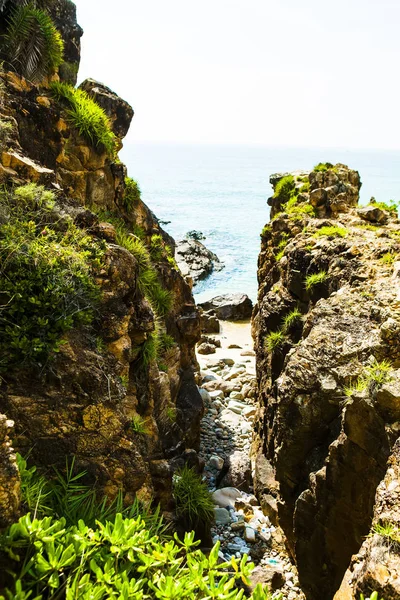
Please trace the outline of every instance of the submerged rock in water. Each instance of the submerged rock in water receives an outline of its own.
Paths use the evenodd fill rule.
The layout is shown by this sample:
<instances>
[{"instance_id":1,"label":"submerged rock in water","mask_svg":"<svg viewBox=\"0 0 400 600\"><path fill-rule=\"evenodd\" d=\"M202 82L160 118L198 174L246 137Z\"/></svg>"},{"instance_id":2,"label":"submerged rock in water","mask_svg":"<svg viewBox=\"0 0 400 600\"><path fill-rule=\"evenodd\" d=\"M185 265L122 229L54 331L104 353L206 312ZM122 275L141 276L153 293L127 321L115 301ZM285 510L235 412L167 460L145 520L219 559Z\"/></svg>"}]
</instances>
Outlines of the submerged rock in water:
<instances>
[{"instance_id":1,"label":"submerged rock in water","mask_svg":"<svg viewBox=\"0 0 400 600\"><path fill-rule=\"evenodd\" d=\"M245 294L235 293L237 294L227 294L215 297L208 301L198 305L205 311L214 310L218 319L235 321L248 319L251 317L253 306L251 299Z\"/></svg>"},{"instance_id":2,"label":"submerged rock in water","mask_svg":"<svg viewBox=\"0 0 400 600\"><path fill-rule=\"evenodd\" d=\"M176 243L175 259L184 277L189 276L193 279L193 284L196 285L198 281L205 279L215 270L219 271L224 268L217 255L208 249L199 240L205 238L198 232L189 232L186 239L180 240Z\"/></svg>"}]
</instances>

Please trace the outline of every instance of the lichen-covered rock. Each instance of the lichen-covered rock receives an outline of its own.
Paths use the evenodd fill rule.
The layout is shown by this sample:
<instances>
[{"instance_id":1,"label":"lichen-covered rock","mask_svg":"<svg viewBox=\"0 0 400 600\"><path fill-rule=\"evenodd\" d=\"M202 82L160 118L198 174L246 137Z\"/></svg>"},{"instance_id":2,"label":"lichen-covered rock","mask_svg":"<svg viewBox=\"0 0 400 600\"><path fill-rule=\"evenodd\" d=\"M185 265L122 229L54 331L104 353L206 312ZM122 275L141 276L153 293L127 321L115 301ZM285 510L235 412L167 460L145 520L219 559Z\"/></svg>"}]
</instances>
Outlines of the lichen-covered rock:
<instances>
[{"instance_id":1,"label":"lichen-covered rock","mask_svg":"<svg viewBox=\"0 0 400 600\"><path fill-rule=\"evenodd\" d=\"M377 232L364 227L355 209L360 182L357 173L340 165L329 171L309 174L310 190L299 199L297 212L286 211L284 203L263 232L258 274L260 295L253 316L253 332L256 344L259 407L255 422L253 457L256 490L265 512L284 529L289 547L298 567L300 583L309 600L333 598L353 554L357 552L370 528L376 489L384 474L386 462L397 435L397 369L400 365L400 338L397 333L400 322L399 280L394 276L393 261L381 257L397 255L400 224L394 216ZM313 218L307 206L314 203L321 218ZM318 203L311 198L313 189L322 190Z\"/></svg>"}]
</instances>

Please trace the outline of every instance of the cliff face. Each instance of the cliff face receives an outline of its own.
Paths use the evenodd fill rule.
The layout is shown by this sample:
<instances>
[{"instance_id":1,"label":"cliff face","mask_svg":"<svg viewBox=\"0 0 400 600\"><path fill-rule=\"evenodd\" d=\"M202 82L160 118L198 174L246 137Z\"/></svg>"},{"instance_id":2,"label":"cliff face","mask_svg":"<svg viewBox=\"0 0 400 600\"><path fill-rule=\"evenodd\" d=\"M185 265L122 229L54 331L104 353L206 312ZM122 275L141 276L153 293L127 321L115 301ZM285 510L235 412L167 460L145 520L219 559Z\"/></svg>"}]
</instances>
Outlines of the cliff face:
<instances>
[{"instance_id":1,"label":"cliff face","mask_svg":"<svg viewBox=\"0 0 400 600\"><path fill-rule=\"evenodd\" d=\"M284 528L289 548L298 566L300 583L308 599L332 598L354 553L358 551L370 529L376 489L386 472L386 463L398 435L399 401L397 382L400 363L400 304L399 265L396 261L399 245L400 226L394 212L375 205L357 210L359 174L342 165L323 165L316 172L271 177L276 194L270 199L272 222L264 228L259 263L259 298L253 317L253 332L256 345L259 408L253 450L256 489L265 510Z\"/></svg>"},{"instance_id":2,"label":"cliff face","mask_svg":"<svg viewBox=\"0 0 400 600\"><path fill-rule=\"evenodd\" d=\"M161 228L156 218L142 201L138 191L132 196L125 167L115 156L79 133L69 118L67 106L46 87L36 87L14 73L5 70L0 73L1 94L0 125L8 124L1 141L0 182L7 192L30 181L42 186L56 194L51 218L56 229L73 225L103 246L104 256L95 274L95 281L100 291L100 299L91 326L72 327L64 336L56 354L36 366L22 362L1 373L0 411L15 421L14 446L23 454L31 450L36 465L64 467L66 458L76 456L77 469L86 469L90 479L112 497L122 488L127 502L137 494L140 498L160 500L165 509L171 501L171 481L173 469L187 461L196 464L196 450L199 444L199 425L203 407L194 379L196 364L194 347L200 336L199 317L190 289L173 262L174 242ZM121 147L121 139L127 132L134 112L129 104L101 84L89 80L81 86L104 108L111 123L117 148ZM52 4L56 25L58 18L71 64L79 64L79 39L81 32L69 3L60 1ZM154 285L163 298L173 299L158 311L145 291ZM12 455L2 471L15 470ZM9 216L2 211L0 225L9 224ZM140 250L139 255L129 251L132 244ZM62 16L68 7L68 19Z\"/></svg>"}]
</instances>

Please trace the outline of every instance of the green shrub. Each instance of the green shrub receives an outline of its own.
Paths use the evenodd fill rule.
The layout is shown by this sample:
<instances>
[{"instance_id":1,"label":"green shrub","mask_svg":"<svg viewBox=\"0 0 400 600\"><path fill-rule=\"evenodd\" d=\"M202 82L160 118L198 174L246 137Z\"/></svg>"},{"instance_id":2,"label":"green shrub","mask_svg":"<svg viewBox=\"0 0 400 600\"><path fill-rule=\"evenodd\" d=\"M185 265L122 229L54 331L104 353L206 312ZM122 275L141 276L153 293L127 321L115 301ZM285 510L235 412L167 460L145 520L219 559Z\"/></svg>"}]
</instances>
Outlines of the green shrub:
<instances>
[{"instance_id":1,"label":"green shrub","mask_svg":"<svg viewBox=\"0 0 400 600\"><path fill-rule=\"evenodd\" d=\"M138 203L141 198L141 192L138 183L130 177L125 177L125 188L123 200L124 202L124 206L127 212L130 213Z\"/></svg>"},{"instance_id":2,"label":"green shrub","mask_svg":"<svg viewBox=\"0 0 400 600\"><path fill-rule=\"evenodd\" d=\"M165 254L163 240L162 236L158 234L151 235L150 246L150 255L153 261L158 261L162 260Z\"/></svg>"},{"instance_id":3,"label":"green shrub","mask_svg":"<svg viewBox=\"0 0 400 600\"><path fill-rule=\"evenodd\" d=\"M399 203L394 200L390 200L389 203L382 202L378 202L374 199L371 199L371 201L367 206L375 208L379 208L383 210L387 211L393 215L397 216L398 213Z\"/></svg>"},{"instance_id":4,"label":"green shrub","mask_svg":"<svg viewBox=\"0 0 400 600\"><path fill-rule=\"evenodd\" d=\"M265 339L265 347L271 352L272 352L282 346L285 340L285 335L283 331L279 330L280 331L272 332L268 333Z\"/></svg>"},{"instance_id":5,"label":"green shrub","mask_svg":"<svg viewBox=\"0 0 400 600\"><path fill-rule=\"evenodd\" d=\"M334 165L331 163L328 162L324 163L319 163L315 166L313 170L316 172L324 172L326 171L334 168Z\"/></svg>"},{"instance_id":6,"label":"green shrub","mask_svg":"<svg viewBox=\"0 0 400 600\"><path fill-rule=\"evenodd\" d=\"M299 189L299 193L308 193L310 189L310 182L307 180Z\"/></svg>"},{"instance_id":7,"label":"green shrub","mask_svg":"<svg viewBox=\"0 0 400 600\"><path fill-rule=\"evenodd\" d=\"M173 492L176 503L176 511L178 516L182 517L187 527L195 528L200 524L211 524L214 519L214 504L210 492L208 491L206 483L202 481L201 477L191 468L185 466L174 475L173 482Z\"/></svg>"},{"instance_id":8,"label":"green shrub","mask_svg":"<svg viewBox=\"0 0 400 600\"><path fill-rule=\"evenodd\" d=\"M43 364L60 346L63 335L76 326L90 323L101 293L94 280L94 273L100 266L105 247L70 222L60 229L52 216L55 195L40 186L29 184L9 193L4 190L0 193L0 205L9 218L0 227L0 283L1 297L0 316L2 324L0 331L0 370L4 371L13 367L20 367L25 363Z\"/></svg>"},{"instance_id":9,"label":"green shrub","mask_svg":"<svg viewBox=\"0 0 400 600\"><path fill-rule=\"evenodd\" d=\"M18 73L34 83L39 83L45 78L54 74L62 62L63 58L64 43L52 20L46 12L29 4L17 6L11 14L4 40L4 49L9 63Z\"/></svg>"},{"instance_id":10,"label":"green shrub","mask_svg":"<svg viewBox=\"0 0 400 600\"><path fill-rule=\"evenodd\" d=\"M341 237L343 238L347 236L348 232L347 228L336 226L324 226L319 229L314 233L314 237L320 237L324 236L331 237Z\"/></svg>"},{"instance_id":11,"label":"green shrub","mask_svg":"<svg viewBox=\"0 0 400 600\"><path fill-rule=\"evenodd\" d=\"M20 518L5 534L2 541L2 562L7 559L11 566L8 576L8 588L5 593L8 599L21 600L31 597L89 600L102 600L113 598L122 600L147 598L174 599L194 598L199 599L240 600L243 596L243 589L239 591L239 584L248 584L248 578L254 566L244 555L240 563L234 558L227 562L220 563L218 556L220 545L219 541L207 556L197 549L193 533L187 533L181 543L175 534L174 539L167 540L161 535L154 535L140 515L129 519L118 513L114 519L88 527L82 519L77 526L67 526L65 519L48 517L36 520L29 514ZM258 585L251 596L252 600L267 600L272 597Z\"/></svg>"},{"instance_id":12,"label":"green shrub","mask_svg":"<svg viewBox=\"0 0 400 600\"><path fill-rule=\"evenodd\" d=\"M92 145L102 151L106 151L109 155L113 155L115 151L115 136L111 129L111 124L105 112L85 91L77 89L67 83L53 82L50 85L51 92L58 102L63 102L66 106L66 113L68 122Z\"/></svg>"},{"instance_id":13,"label":"green shrub","mask_svg":"<svg viewBox=\"0 0 400 600\"><path fill-rule=\"evenodd\" d=\"M322 271L316 274L312 274L308 275L305 279L305 287L307 291L310 291L313 287L326 281L328 276L326 272Z\"/></svg>"},{"instance_id":14,"label":"green shrub","mask_svg":"<svg viewBox=\"0 0 400 600\"><path fill-rule=\"evenodd\" d=\"M278 181L275 187L274 195L273 197L277 199L282 203L285 203L289 201L295 193L296 188L294 179L292 175L287 175Z\"/></svg>"},{"instance_id":15,"label":"green shrub","mask_svg":"<svg viewBox=\"0 0 400 600\"><path fill-rule=\"evenodd\" d=\"M140 364L144 367L148 367L153 361L157 361L159 357L159 352L160 348L159 337L157 327L156 330L148 334L147 333L147 338L140 346L140 351L139 358Z\"/></svg>"}]
</instances>

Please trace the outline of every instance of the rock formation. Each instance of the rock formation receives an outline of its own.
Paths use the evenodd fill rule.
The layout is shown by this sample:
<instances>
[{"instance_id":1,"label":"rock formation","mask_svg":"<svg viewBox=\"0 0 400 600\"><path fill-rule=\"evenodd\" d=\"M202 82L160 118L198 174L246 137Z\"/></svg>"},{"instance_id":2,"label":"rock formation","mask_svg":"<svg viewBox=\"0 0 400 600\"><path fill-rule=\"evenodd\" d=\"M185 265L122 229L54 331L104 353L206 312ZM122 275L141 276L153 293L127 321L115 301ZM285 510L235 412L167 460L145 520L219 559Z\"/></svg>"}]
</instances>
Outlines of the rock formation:
<instances>
[{"instance_id":1,"label":"rock formation","mask_svg":"<svg viewBox=\"0 0 400 600\"><path fill-rule=\"evenodd\" d=\"M176 244L175 257L178 265L182 273L185 277L192 277L194 287L200 281L208 277L212 272L221 270L224 266L220 261L216 254L209 250L198 238L200 234L191 232L192 234L188 234L185 239L179 240Z\"/></svg>"},{"instance_id":2,"label":"rock formation","mask_svg":"<svg viewBox=\"0 0 400 600\"><path fill-rule=\"evenodd\" d=\"M73 223L105 246L104 262L95 279L102 295L92 327L74 328L65 335L56 355L51 357L50 363L37 366L22 364L1 375L0 410L15 422L15 448L23 454L32 450L32 458L37 465L65 467L66 457L76 456L76 468L88 471L88 477L112 498L121 489L127 502L135 497L159 500L165 508L171 501L172 471L189 457L193 464L199 444L199 423L204 408L193 376L197 365L194 348L200 336L200 320L190 289L172 259L174 242L161 228L156 218L141 200L138 190L132 196L125 166L115 156L80 133L71 121L65 104L47 87L36 87L13 72L0 71L1 91L0 120L10 124L1 144L0 181L6 191L31 181L55 192L54 218L59 223ZM133 113L132 107L103 85L88 79L81 87L104 108L110 121L117 149L128 129ZM76 23L74 4L55 0L51 9L60 21L69 62L78 65L80 28ZM0 466L1 493L5 476L9 478L9 500L2 506L1 525L15 514L18 485L14 464L6 452ZM173 297L173 305L158 315L145 292L150 283L158 285L163 298ZM142 257L133 255L119 240L124 238L141 247ZM151 282L140 282L140 259L149 265ZM158 333L167 344L157 362L154 347ZM2 444L7 448L6 425L2 424ZM144 425L135 428L135 421Z\"/></svg>"},{"instance_id":3,"label":"rock formation","mask_svg":"<svg viewBox=\"0 0 400 600\"><path fill-rule=\"evenodd\" d=\"M390 207L375 205L357 211L360 176L343 165L319 165L314 172L272 177L275 194L270 200L272 220L263 230L258 269L259 295L253 316L253 333L256 345L259 406L252 452L256 491L264 510L285 532L289 549L297 564L301 586L308 600L327 600L334 597L353 554L358 552L371 527L376 489L385 474L387 461L398 435L400 397L397 384L400 353L400 295L399 264L395 261L399 249L400 223ZM386 598L386 587L381 585L382 596ZM359 598L355 592L344 597Z\"/></svg>"},{"instance_id":4,"label":"rock formation","mask_svg":"<svg viewBox=\"0 0 400 600\"><path fill-rule=\"evenodd\" d=\"M215 297L208 301L198 304L205 312L213 311L218 319L234 321L249 319L251 317L253 305L249 297L245 294L235 293L237 294L227 294Z\"/></svg>"}]
</instances>

